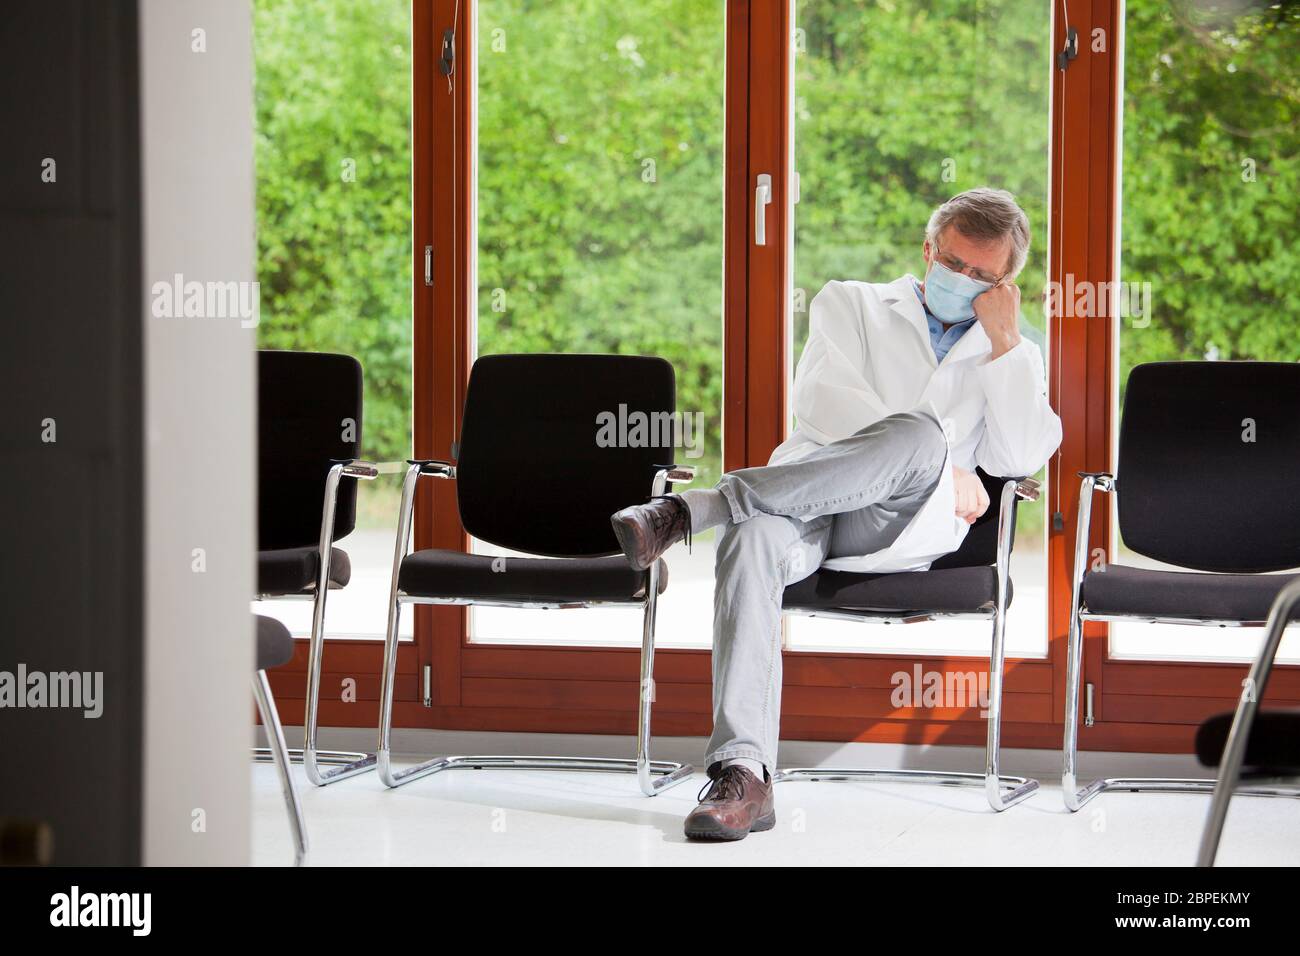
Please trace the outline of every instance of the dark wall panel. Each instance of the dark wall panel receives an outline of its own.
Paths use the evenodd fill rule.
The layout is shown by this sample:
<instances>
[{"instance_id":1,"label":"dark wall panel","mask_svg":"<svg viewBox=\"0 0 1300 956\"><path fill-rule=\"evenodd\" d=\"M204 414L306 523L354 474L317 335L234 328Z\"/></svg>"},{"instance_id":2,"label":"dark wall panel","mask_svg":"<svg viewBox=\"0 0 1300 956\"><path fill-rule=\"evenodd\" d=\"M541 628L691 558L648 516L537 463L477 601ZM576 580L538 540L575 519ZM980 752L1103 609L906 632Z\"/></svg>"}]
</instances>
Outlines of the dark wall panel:
<instances>
[{"instance_id":1,"label":"dark wall panel","mask_svg":"<svg viewBox=\"0 0 1300 956\"><path fill-rule=\"evenodd\" d=\"M0 709L0 819L44 820L53 831L55 863L137 864L141 840L143 545L142 510L142 317L137 8L133 0L21 0L6 3L0 21L0 335L0 579L0 671L103 672L103 715L87 720L80 709ZM56 162L56 182L42 182L42 161ZM53 419L57 441L43 441L43 421Z\"/></svg>"}]
</instances>

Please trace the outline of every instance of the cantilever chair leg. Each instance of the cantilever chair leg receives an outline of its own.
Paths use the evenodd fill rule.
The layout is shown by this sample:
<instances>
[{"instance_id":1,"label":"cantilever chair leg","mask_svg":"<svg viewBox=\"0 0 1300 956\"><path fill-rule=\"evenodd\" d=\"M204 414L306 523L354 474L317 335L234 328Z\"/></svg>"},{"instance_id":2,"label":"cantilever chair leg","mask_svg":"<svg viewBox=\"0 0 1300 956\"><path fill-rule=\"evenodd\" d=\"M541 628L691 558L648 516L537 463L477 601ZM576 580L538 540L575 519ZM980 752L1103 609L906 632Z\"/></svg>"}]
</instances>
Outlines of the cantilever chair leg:
<instances>
[{"instance_id":1,"label":"cantilever chair leg","mask_svg":"<svg viewBox=\"0 0 1300 956\"><path fill-rule=\"evenodd\" d=\"M1252 666L1247 686L1252 692L1243 694L1230 729L1213 792L1213 798L1198 854L1197 867L1213 867L1230 802L1241 774L1251 730L1285 630L1300 606L1300 580L1283 589L1272 607L1263 644L1259 655Z\"/></svg>"},{"instance_id":2,"label":"cantilever chair leg","mask_svg":"<svg viewBox=\"0 0 1300 956\"><path fill-rule=\"evenodd\" d=\"M259 670L253 675L252 684L255 698L269 745L267 749L275 764L287 810L295 848L295 867L302 864L308 849L307 831L300 801L292 776L283 731L265 670Z\"/></svg>"},{"instance_id":3,"label":"cantilever chair leg","mask_svg":"<svg viewBox=\"0 0 1300 956\"><path fill-rule=\"evenodd\" d=\"M318 722L326 604L329 589L335 512L338 486L345 468L344 464L335 464L327 474L321 525L319 571L316 589L310 644L302 762L308 779L317 786L324 786L372 770L377 766L375 754L350 754L345 756L344 763L322 772L317 747Z\"/></svg>"},{"instance_id":4,"label":"cantilever chair leg","mask_svg":"<svg viewBox=\"0 0 1300 956\"><path fill-rule=\"evenodd\" d=\"M1076 812L1101 793L1111 791L1175 793L1214 793L1217 786L1215 778L1141 777L1100 778L1080 787L1076 773L1079 694L1082 677L1082 621L1076 608L1072 614L1067 669L1067 688L1063 758L1062 788L1065 805L1069 811ZM1235 793L1248 796L1300 798L1300 789L1282 785L1254 784L1236 788Z\"/></svg>"},{"instance_id":5,"label":"cantilever chair leg","mask_svg":"<svg viewBox=\"0 0 1300 956\"><path fill-rule=\"evenodd\" d=\"M1111 491L1109 475L1100 484L1098 476L1084 475L1079 500L1074 572L1068 642L1063 752L1062 788L1065 807L1075 813L1101 792L1111 791L1181 793L1213 793L1217 787L1215 778L1123 777L1098 779L1080 787L1076 772L1080 690L1082 685L1083 621L1082 582L1088 559L1087 549L1093 489ZM1235 793L1252 796L1300 798L1300 788L1267 784L1257 784L1236 788Z\"/></svg>"},{"instance_id":6,"label":"cantilever chair leg","mask_svg":"<svg viewBox=\"0 0 1300 956\"><path fill-rule=\"evenodd\" d=\"M998 565L998 599L993 625L992 647L990 657L990 686L984 781L986 797L993 811L1002 811L1025 800L1039 788L1038 780L1021 777L1005 776L1000 773L1000 736L1002 716L1005 655L1006 596L1008 588L1009 554L1000 555ZM1004 496L1014 489L1009 488L1004 491Z\"/></svg>"},{"instance_id":7,"label":"cantilever chair leg","mask_svg":"<svg viewBox=\"0 0 1300 956\"><path fill-rule=\"evenodd\" d=\"M635 759L508 755L463 755L434 758L399 770L392 764L391 743L392 715L398 644L398 625L404 596L399 589L399 574L409 539L413 498L422 465L414 464L408 471L403 487L390 593L381 688L377 765L379 776L387 787L396 788L426 776L452 769L491 769L618 772L634 773L644 795L653 796L688 779L694 771L692 765L666 761L655 761L650 758L651 710L654 695L653 666L655 620L658 592L658 565L653 565L649 573L644 607L638 719L637 751ZM665 481L657 477L654 493L662 493Z\"/></svg>"},{"instance_id":8,"label":"cantilever chair leg","mask_svg":"<svg viewBox=\"0 0 1300 956\"><path fill-rule=\"evenodd\" d=\"M1023 801L1039 789L1039 783L1036 779L1002 774L1000 770L1000 739L1002 700L1003 614L998 614L994 620L993 654L991 658L988 729L984 772L933 771L894 769L865 769L791 768L778 771L773 778L775 782L799 780L839 782L864 779L885 783L913 783L946 786L970 786L983 788L990 807L995 811L1002 811Z\"/></svg>"},{"instance_id":9,"label":"cantilever chair leg","mask_svg":"<svg viewBox=\"0 0 1300 956\"><path fill-rule=\"evenodd\" d=\"M950 786L975 786L984 788L987 801L992 810L1000 812L1025 800L1039 789L1039 781L1030 778L1000 774L1000 745L1005 657L1005 626L1014 502L1018 493L1018 482L1008 481L1003 487L1000 503L997 560L998 595L992 618L988 724L984 773L913 770L794 768L779 771L774 777L775 782L795 780L842 781L865 779L893 783L917 783Z\"/></svg>"},{"instance_id":10,"label":"cantilever chair leg","mask_svg":"<svg viewBox=\"0 0 1300 956\"><path fill-rule=\"evenodd\" d=\"M376 758L374 754L340 751L321 751L317 747L321 674L323 661L324 629L332 559L334 523L339 483L346 470L355 477L375 477L368 472L360 473L345 463L336 463L327 474L324 493L319 546L318 575L313 598L313 612L309 646L303 748L288 750L290 761L302 763L307 777L315 786L323 786L376 769ZM254 750L255 759L263 762L272 758L267 747ZM324 771L321 765L327 765L332 768Z\"/></svg>"},{"instance_id":11,"label":"cantilever chair leg","mask_svg":"<svg viewBox=\"0 0 1300 956\"><path fill-rule=\"evenodd\" d=\"M655 694L654 667L654 644L659 581L659 567L656 561L650 568L647 585L647 595L643 616L643 628L640 669L637 747L635 765L639 785L645 796L652 796L684 781L693 773L692 765L662 761L652 761L649 756L651 737L651 715Z\"/></svg>"}]
</instances>

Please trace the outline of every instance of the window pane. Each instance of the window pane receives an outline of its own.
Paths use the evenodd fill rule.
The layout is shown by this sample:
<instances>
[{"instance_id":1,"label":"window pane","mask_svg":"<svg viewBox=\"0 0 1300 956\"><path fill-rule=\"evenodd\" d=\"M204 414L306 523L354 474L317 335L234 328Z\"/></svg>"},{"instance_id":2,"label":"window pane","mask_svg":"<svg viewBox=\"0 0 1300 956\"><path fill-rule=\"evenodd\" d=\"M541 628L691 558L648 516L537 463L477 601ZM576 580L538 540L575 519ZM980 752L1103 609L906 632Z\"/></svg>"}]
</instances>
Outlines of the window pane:
<instances>
[{"instance_id":1,"label":"window pane","mask_svg":"<svg viewBox=\"0 0 1300 956\"><path fill-rule=\"evenodd\" d=\"M889 4L866 0L802 0L797 5L794 111L796 164L801 194L795 213L793 368L807 339L808 303L829 280L888 282L908 273L923 277L922 244L926 222L936 206L962 190L985 184L1011 191L1028 214L1033 232L1028 262L1019 279L1023 301L1022 334L1048 354L1042 303L1047 245L1049 106L1051 71L1049 6L1036 0L1016 0L990 5L958 0ZM988 626L965 622L942 622L906 629L790 616L786 622L789 647L798 649L903 650L911 652L988 654ZM1046 654L1046 579L1044 497L1039 503L1020 505L1012 567L1015 590L1007 626L1007 653L1022 657Z\"/></svg>"},{"instance_id":2,"label":"window pane","mask_svg":"<svg viewBox=\"0 0 1300 956\"><path fill-rule=\"evenodd\" d=\"M347 3L321 3L314 0L255 0L254 11L258 265L262 304L257 343L264 348L347 353L362 362L365 381L362 456L379 461L408 458L411 445L411 69L410 4L401 0L351 0ZM327 628L330 635L383 638L401 477L387 476L359 485L357 529L339 544L349 554L353 573L348 587L329 594ZM279 601L257 607L281 619L300 635L309 632L311 603ZM404 615L403 634L409 635L413 615Z\"/></svg>"},{"instance_id":3,"label":"window pane","mask_svg":"<svg viewBox=\"0 0 1300 956\"><path fill-rule=\"evenodd\" d=\"M477 4L477 353L534 352L601 352L663 356L676 367L678 409L703 425L703 440L676 453L681 462L699 468L698 485L716 482L721 462L723 181L724 9L720 0L650 0L635 4L611 4L602 0L560 0L543 4L514 0L485 0ZM639 610L605 609L569 614L474 607L470 627L472 640L607 644L640 642ZM680 546L670 551L671 586L658 606L660 643L708 644L712 610L712 534L696 538L692 555ZM476 552L501 552L477 541Z\"/></svg>"},{"instance_id":4,"label":"window pane","mask_svg":"<svg viewBox=\"0 0 1300 956\"><path fill-rule=\"evenodd\" d=\"M1125 287L1121 302L1135 306L1120 318L1120 394L1134 365L1152 361L1233 360L1300 361L1300 253L1295 244L1300 178L1300 12L1291 6L1245 0L1218 5L1162 0L1128 0L1125 22L1121 274ZM1117 657L1239 661L1254 658L1263 631L1112 623L1109 650ZM1127 550L1121 539L1115 555L1117 564L1166 567ZM1300 634L1285 638L1278 660L1300 661Z\"/></svg>"}]
</instances>

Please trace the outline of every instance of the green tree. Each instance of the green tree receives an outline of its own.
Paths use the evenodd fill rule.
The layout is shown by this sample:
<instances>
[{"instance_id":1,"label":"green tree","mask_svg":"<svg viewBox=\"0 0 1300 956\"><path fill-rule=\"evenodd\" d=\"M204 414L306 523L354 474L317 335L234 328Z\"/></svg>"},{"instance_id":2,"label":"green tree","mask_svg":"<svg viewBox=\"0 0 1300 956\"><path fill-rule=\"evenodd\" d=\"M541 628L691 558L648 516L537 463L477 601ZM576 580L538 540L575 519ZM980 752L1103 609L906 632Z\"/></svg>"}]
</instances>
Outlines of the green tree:
<instances>
[{"instance_id":1,"label":"green tree","mask_svg":"<svg viewBox=\"0 0 1300 956\"><path fill-rule=\"evenodd\" d=\"M1300 5L1239 0L1213 4L1129 0L1126 27L1123 173L1122 270L1126 282L1151 282L1153 306L1150 324L1126 323L1121 330L1121 383L1135 363L1207 357L1300 361L1300 255L1295 246L1300 169L1296 158L1300 138Z\"/></svg>"},{"instance_id":2,"label":"green tree","mask_svg":"<svg viewBox=\"0 0 1300 956\"><path fill-rule=\"evenodd\" d=\"M651 354L668 358L676 368L679 410L704 413L707 426L701 480L715 481L720 469L722 384L723 68L725 29L722 3L680 0L614 5L603 0L484 0L478 7L478 347L480 353L549 351Z\"/></svg>"},{"instance_id":3,"label":"green tree","mask_svg":"<svg viewBox=\"0 0 1300 956\"><path fill-rule=\"evenodd\" d=\"M477 329L479 351L602 351L664 355L677 368L680 408L707 416L707 481L720 469L722 382L722 222L725 26L723 0L651 0L625 5L596 0L483 0L478 4ZM1034 238L1022 285L1027 325L1041 327L1046 237L1051 56L1048 4L1039 0L802 0L796 10L795 156L803 193L796 214L795 282L805 304L829 278L884 280L919 268L923 227L934 205L961 189L984 183L1012 190L1030 215ZM1295 249L1300 17L1296 0L1128 0L1125 39L1122 277L1154 286L1151 326L1122 329L1122 374L1138 361L1202 357L1299 359L1300 254ZM340 350L360 357L367 373L366 454L392 458L409 450L411 339L411 173L409 4L396 0L255 0L259 259L264 347ZM795 353L806 335L806 311L795 312ZM341 175L349 158L356 163L355 183Z\"/></svg>"},{"instance_id":4,"label":"green tree","mask_svg":"<svg viewBox=\"0 0 1300 956\"><path fill-rule=\"evenodd\" d=\"M392 0L350 0L333 4L300 0L256 0L254 11L258 257L258 274L262 294L259 345L264 348L336 351L353 355L363 363L365 379L363 455L385 459L409 455L411 392L411 180L409 4Z\"/></svg>"},{"instance_id":5,"label":"green tree","mask_svg":"<svg viewBox=\"0 0 1300 956\"><path fill-rule=\"evenodd\" d=\"M1051 61L1048 11L1040 0L1002 0L996 4L963 0L805 0L797 5L795 101L796 163L801 179L801 199L796 211L795 284L807 302L830 279L884 282L923 268L920 249L926 223L933 209L953 194L985 184L1011 191L1029 215L1033 238L1028 263L1020 280L1029 320L1041 330L1043 324L1038 295L1044 284ZM807 327L807 310L796 313L795 348L801 350Z\"/></svg>"}]
</instances>

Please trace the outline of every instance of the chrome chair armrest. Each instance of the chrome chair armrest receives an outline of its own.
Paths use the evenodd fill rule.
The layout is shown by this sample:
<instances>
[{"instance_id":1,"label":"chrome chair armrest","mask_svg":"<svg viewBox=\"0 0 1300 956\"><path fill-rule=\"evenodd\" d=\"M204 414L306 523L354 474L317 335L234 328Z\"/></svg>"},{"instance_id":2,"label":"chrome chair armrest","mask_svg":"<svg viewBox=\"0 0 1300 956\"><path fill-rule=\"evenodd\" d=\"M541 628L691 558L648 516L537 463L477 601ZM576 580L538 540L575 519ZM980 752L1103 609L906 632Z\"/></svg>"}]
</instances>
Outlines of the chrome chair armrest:
<instances>
[{"instance_id":1,"label":"chrome chair armrest","mask_svg":"<svg viewBox=\"0 0 1300 956\"><path fill-rule=\"evenodd\" d=\"M652 482L651 495L663 495L669 482L686 483L693 481L696 475L696 470L694 466L671 464L655 465L656 470Z\"/></svg>"},{"instance_id":2,"label":"chrome chair armrest","mask_svg":"<svg viewBox=\"0 0 1300 956\"><path fill-rule=\"evenodd\" d=\"M451 463L446 461L433 459L407 459L405 465L418 467L418 476L427 476L445 479L454 479L456 475L456 467ZM402 465L398 464L396 470L400 471Z\"/></svg>"},{"instance_id":3,"label":"chrome chair armrest","mask_svg":"<svg viewBox=\"0 0 1300 956\"><path fill-rule=\"evenodd\" d=\"M397 474L402 472L403 462L375 462L359 459L349 459L347 460L333 460L332 465L341 466L341 476L367 480L373 480L384 474Z\"/></svg>"},{"instance_id":4,"label":"chrome chair armrest","mask_svg":"<svg viewBox=\"0 0 1300 956\"><path fill-rule=\"evenodd\" d=\"M442 479L454 479L457 473L454 465L447 461L432 459L407 459L404 465L405 472L399 509L397 538L395 542L393 569L393 588L396 589L396 583L402 561L406 554L410 536L410 529L416 486L421 477L432 477Z\"/></svg>"},{"instance_id":5,"label":"chrome chair armrest","mask_svg":"<svg viewBox=\"0 0 1300 956\"><path fill-rule=\"evenodd\" d=\"M1084 572L1087 565L1088 545L1090 534L1092 495L1094 491L1111 492L1115 491L1115 479L1112 474L1104 472L1078 472L1081 479L1081 485L1078 505L1073 582L1076 589L1075 596L1077 607L1078 589L1081 585Z\"/></svg>"},{"instance_id":6,"label":"chrome chair armrest","mask_svg":"<svg viewBox=\"0 0 1300 956\"><path fill-rule=\"evenodd\" d=\"M1079 472L1081 484L1077 516L1077 521L1072 580L1072 609L1078 610L1083 578L1088 562L1088 546L1090 535L1092 496L1094 491L1112 492L1115 488L1115 480L1112 474L1104 472Z\"/></svg>"},{"instance_id":7,"label":"chrome chair armrest","mask_svg":"<svg viewBox=\"0 0 1300 956\"><path fill-rule=\"evenodd\" d=\"M1071 598L1067 650L1066 708L1064 724L1062 788L1067 809L1076 812L1105 785L1105 781L1096 781L1081 790L1077 784L1076 767L1080 688L1082 679L1083 623L1081 618L1083 582L1088 566L1092 501L1094 491L1112 492L1115 488L1115 476L1106 472L1079 472L1081 483L1077 512L1077 522L1073 566L1071 574Z\"/></svg>"},{"instance_id":8,"label":"chrome chair armrest","mask_svg":"<svg viewBox=\"0 0 1300 956\"><path fill-rule=\"evenodd\" d=\"M1033 478L1027 477L1017 480L1015 488L1015 493L1018 499L1030 501L1037 501L1041 493L1041 482Z\"/></svg>"},{"instance_id":9,"label":"chrome chair armrest","mask_svg":"<svg viewBox=\"0 0 1300 956\"><path fill-rule=\"evenodd\" d=\"M1096 490L1107 492L1114 491L1116 480L1113 474L1106 472L1085 472L1081 471L1076 474L1083 479L1092 479L1092 487Z\"/></svg>"}]
</instances>

